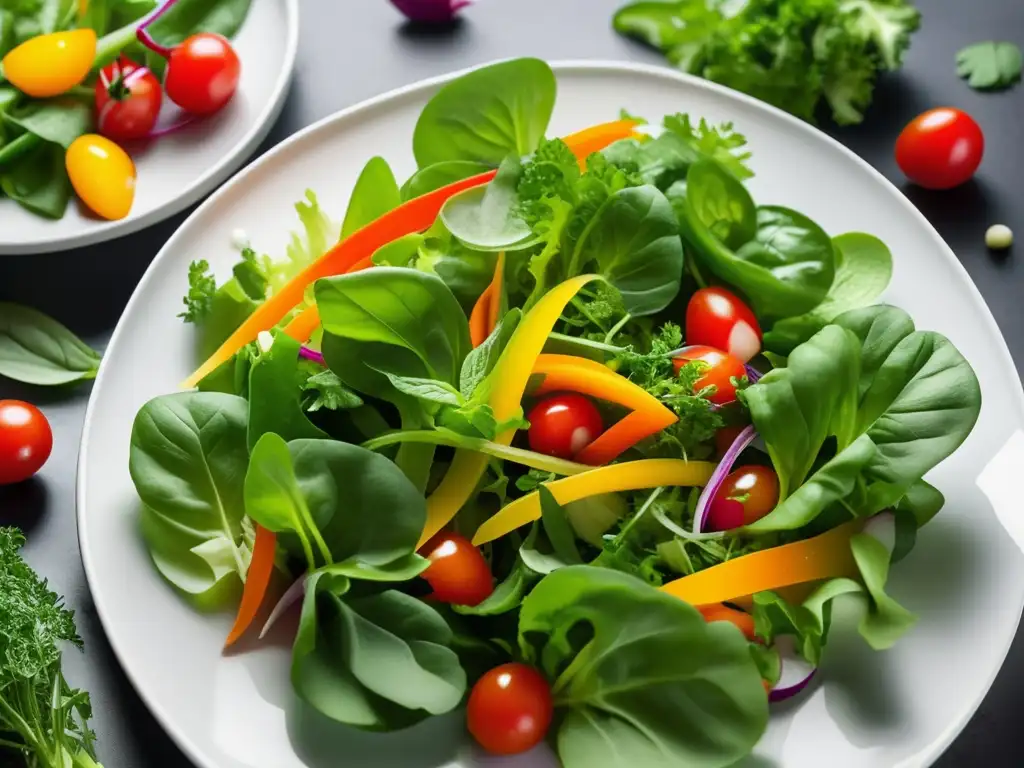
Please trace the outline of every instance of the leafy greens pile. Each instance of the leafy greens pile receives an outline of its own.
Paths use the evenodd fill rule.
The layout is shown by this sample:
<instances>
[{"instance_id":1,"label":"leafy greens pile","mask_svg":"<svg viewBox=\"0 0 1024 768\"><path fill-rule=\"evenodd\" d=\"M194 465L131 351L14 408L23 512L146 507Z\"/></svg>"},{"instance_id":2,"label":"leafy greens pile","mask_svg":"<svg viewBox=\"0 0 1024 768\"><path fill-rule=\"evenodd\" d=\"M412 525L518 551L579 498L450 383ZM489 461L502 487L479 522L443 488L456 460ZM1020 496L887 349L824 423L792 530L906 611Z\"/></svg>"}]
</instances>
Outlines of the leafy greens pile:
<instances>
[{"instance_id":1,"label":"leafy greens pile","mask_svg":"<svg viewBox=\"0 0 1024 768\"><path fill-rule=\"evenodd\" d=\"M806 659L816 665L827 642L833 599L854 595L865 608L860 632L876 648L889 647L914 619L884 591L890 565L912 547L915 532L942 507L942 495L921 478L965 439L981 408L978 384L966 360L940 335L916 330L905 312L873 303L889 283L892 255L877 238L857 232L830 237L807 216L782 206L756 204L742 182L753 175L743 137L732 129L673 114L657 130L618 141L580 162L564 140L544 138L555 99L555 79L544 63L526 58L477 70L441 88L423 111L412 139L419 170L401 187L381 157L366 163L340 228L319 210L312 195L297 207L304 227L283 260L244 250L229 279L219 284L204 261L191 265L184 318L197 326L197 346L205 355L285 282L332 245L413 197L490 169L493 181L451 196L430 228L385 244L372 255L374 268L317 280L299 307L200 381L199 390L156 397L139 410L131 437L130 470L142 503L142 532L159 573L200 609L231 607L249 576L258 526L276 534L277 577L305 585L290 674L296 691L312 708L339 722L375 731L396 730L457 707L479 674L510 659L532 663L550 681L558 714L553 741L566 768L672 764L727 767L749 753L767 725L767 686L779 680L778 636L792 635ZM664 487L598 495L561 505L548 483L580 468L501 438L527 426L518 396L511 406L500 396L535 306L571 278L581 285L544 341L544 350L606 363L670 408L680 419L615 460L708 458L721 428L753 423L768 452L747 451L748 461L774 465L781 491L778 507L756 524L723 533L692 535L698 489ZM760 591L750 607L760 643L728 623L706 623L696 608L655 587L741 557L814 536L889 509L896 520L896 548L859 529L847 542L858 575L825 580L805 599ZM687 334L675 321L696 288L722 282L748 300L764 329L763 379L737 381L739 401L713 408L699 361L675 370L672 356ZM498 584L479 605L445 605L429 599L421 575L430 563L416 552L434 494L465 493L453 527L467 535L508 504L536 492L541 518L483 546ZM485 341L473 347L467 316L502 262L499 321ZM314 300L321 322L306 348L281 329ZM606 424L623 415L604 402Z\"/></svg>"},{"instance_id":2,"label":"leafy greens pile","mask_svg":"<svg viewBox=\"0 0 1024 768\"><path fill-rule=\"evenodd\" d=\"M94 131L94 93L91 85L80 86L61 96L49 99L30 99L5 81L0 71L0 193L37 215L59 220L64 214L73 191L64 163L64 152L77 137ZM124 54L161 75L166 62L136 41L136 28L141 19L157 7L157 0L92 0L83 14L79 10L86 5L75 0L0 0L0 59L19 44L39 35L80 28L92 28L99 37L94 65L95 71ZM148 28L156 41L171 47L197 32L215 32L230 38L241 28L252 0L179 0Z\"/></svg>"},{"instance_id":3,"label":"leafy greens pile","mask_svg":"<svg viewBox=\"0 0 1024 768\"><path fill-rule=\"evenodd\" d=\"M61 668L61 642L81 646L71 612L22 559L19 551L25 542L21 532L14 528L0 528L0 686L0 763L46 768L101 768L95 760L94 736L88 725L91 711L88 693L69 687Z\"/></svg>"},{"instance_id":4,"label":"leafy greens pile","mask_svg":"<svg viewBox=\"0 0 1024 768\"><path fill-rule=\"evenodd\" d=\"M659 48L677 68L744 92L811 122L824 101L838 124L860 123L872 99L875 83L880 73L898 70L921 16L908 0L743 0L740 4L723 0L637 0L619 10L614 17L615 30Z\"/></svg>"}]
</instances>

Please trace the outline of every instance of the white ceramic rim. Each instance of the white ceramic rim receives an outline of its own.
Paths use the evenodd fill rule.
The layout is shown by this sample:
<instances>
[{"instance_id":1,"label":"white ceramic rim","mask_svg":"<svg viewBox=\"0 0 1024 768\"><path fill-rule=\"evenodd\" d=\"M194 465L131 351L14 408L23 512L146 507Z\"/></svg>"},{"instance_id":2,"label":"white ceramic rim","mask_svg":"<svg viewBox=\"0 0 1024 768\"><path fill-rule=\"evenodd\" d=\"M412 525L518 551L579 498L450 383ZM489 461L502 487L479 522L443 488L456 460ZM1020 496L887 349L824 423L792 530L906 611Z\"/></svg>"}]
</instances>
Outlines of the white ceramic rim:
<instances>
[{"instance_id":1,"label":"white ceramic rim","mask_svg":"<svg viewBox=\"0 0 1024 768\"><path fill-rule=\"evenodd\" d=\"M969 299L973 301L987 324L989 333L999 340L999 353L1008 380L1014 382L1019 405L1024 409L1024 390L1005 340L981 293L952 250L922 213L883 175L850 149L802 120L750 96L688 74L649 64L603 60L567 60L549 62L554 72L590 71L627 72L683 82L692 87L708 90L765 111L787 122L794 131L807 133L825 141L835 150L846 156L883 185L908 215L913 217L932 234L937 250L958 271L969 291ZM493 61L403 86L334 113L293 134L247 167L197 208L158 252L133 292L123 314L127 314L139 300L158 262L171 257L181 233L206 207L212 205L234 185L243 181L247 175L294 143L328 124L371 109L390 100L433 89ZM129 667L124 664L122 650L107 630L105 605L92 591L93 567L87 552L81 545L86 522L81 513L84 503L86 464L86 440L93 415L94 397L105 379L106 367L101 365L86 412L80 446L76 480L76 514L83 565L98 616L119 663L138 694L165 731L193 763L200 764L200 751L186 734L173 730L166 725L169 719L161 704L152 698L138 684ZM974 715L1002 667L1014 638L1010 635L1001 651L999 659L979 698L965 703L958 718L927 747L912 758L901 762L900 766L931 766L946 750ZM1021 594L1016 607L1018 627L1024 608L1024 594ZM110 345L114 344L123 330L120 321L112 334ZM295 10L296 0L289 0L289 11Z\"/></svg>"},{"instance_id":2,"label":"white ceramic rim","mask_svg":"<svg viewBox=\"0 0 1024 768\"><path fill-rule=\"evenodd\" d=\"M176 197L138 217L115 221L98 222L86 232L59 236L39 242L8 245L0 243L0 256L48 253L95 244L129 235L168 218L188 207L225 181L255 150L268 134L282 111L296 63L299 37L299 0L285 0L287 35L284 64L276 81L272 97L252 127L236 146Z\"/></svg>"}]
</instances>

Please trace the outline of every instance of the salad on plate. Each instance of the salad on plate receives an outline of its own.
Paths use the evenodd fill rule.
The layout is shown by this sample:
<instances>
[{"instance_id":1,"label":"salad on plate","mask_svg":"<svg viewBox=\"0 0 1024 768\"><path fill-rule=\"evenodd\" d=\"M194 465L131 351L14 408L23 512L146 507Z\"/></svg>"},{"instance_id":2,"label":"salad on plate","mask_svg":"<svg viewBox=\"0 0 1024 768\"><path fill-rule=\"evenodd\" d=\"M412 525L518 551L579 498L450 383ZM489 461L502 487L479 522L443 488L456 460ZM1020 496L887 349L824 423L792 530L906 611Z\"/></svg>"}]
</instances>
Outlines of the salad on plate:
<instances>
[{"instance_id":1,"label":"salad on plate","mask_svg":"<svg viewBox=\"0 0 1024 768\"><path fill-rule=\"evenodd\" d=\"M755 203L743 182L753 175L745 138L733 127L678 113L654 125L629 115L561 137L546 136L557 93L554 75L544 62L521 58L475 70L442 86L423 109L412 136L418 170L400 186L386 160L374 156L360 174L340 226L321 210L312 191L296 207L303 227L280 259L244 247L229 279L219 281L204 260L191 263L183 319L194 325L201 364L180 390L151 400L137 413L131 437L130 472L140 496L140 530L159 574L198 609L236 614L226 643L259 653L259 640L289 612L297 613L290 678L300 699L331 720L371 731L396 731L465 706L468 732L488 752L514 755L548 739L565 767L728 766L750 753L767 727L770 703L797 695L811 682L827 646L836 600L855 603L864 642L886 650L914 625L915 615L886 592L888 576L944 501L924 476L963 443L978 418L982 396L973 369L946 337L917 327L905 311L878 301L891 276L892 256L884 243L866 232L827 233L807 215L780 205Z\"/></svg>"}]
</instances>

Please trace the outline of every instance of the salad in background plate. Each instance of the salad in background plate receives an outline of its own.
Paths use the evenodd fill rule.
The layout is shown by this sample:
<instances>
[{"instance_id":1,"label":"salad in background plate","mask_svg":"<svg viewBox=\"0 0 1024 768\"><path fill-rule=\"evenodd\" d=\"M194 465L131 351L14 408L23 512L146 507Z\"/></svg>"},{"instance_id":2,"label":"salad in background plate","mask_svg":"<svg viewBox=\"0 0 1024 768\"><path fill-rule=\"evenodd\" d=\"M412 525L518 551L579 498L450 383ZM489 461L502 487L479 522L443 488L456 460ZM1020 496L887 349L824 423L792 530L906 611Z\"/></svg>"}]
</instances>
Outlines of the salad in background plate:
<instances>
[{"instance_id":1,"label":"salad in background plate","mask_svg":"<svg viewBox=\"0 0 1024 768\"><path fill-rule=\"evenodd\" d=\"M754 202L743 182L752 175L745 139L736 129L677 113L652 126L631 115L560 138L545 137L557 91L547 64L522 58L479 69L443 86L423 109L412 138L418 170L400 186L382 157L366 163L340 226L320 209L312 192L296 206L303 226L281 260L245 248L229 279L220 283L203 260L192 263L183 318L196 326L201 365L180 391L152 399L135 416L129 469L142 503L140 527L156 569L197 610L232 610L237 617L225 645L263 635L290 609L300 612L290 676L299 697L330 719L366 730L395 731L466 705L467 729L490 753L518 754L548 738L565 766L728 766L750 753L767 726L770 702L796 695L807 685L827 648L834 600L861 604L860 634L872 648L887 649L914 625L915 615L885 592L887 576L944 501L923 476L962 444L977 420L982 396L972 368L948 340L877 300L889 282L893 258L883 242L864 232L829 234L798 210Z\"/></svg>"}]
</instances>

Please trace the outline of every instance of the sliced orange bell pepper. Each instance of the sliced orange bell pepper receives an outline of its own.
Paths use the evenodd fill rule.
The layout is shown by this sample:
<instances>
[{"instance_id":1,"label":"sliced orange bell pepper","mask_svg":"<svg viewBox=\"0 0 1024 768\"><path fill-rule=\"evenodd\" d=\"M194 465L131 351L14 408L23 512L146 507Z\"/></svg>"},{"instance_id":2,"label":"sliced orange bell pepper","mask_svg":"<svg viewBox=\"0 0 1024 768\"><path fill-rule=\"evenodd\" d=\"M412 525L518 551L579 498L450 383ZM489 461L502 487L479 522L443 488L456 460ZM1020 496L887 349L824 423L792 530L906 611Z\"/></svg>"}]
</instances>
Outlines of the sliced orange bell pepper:
<instances>
[{"instance_id":1,"label":"sliced orange bell pepper","mask_svg":"<svg viewBox=\"0 0 1024 768\"><path fill-rule=\"evenodd\" d=\"M246 344L255 339L259 332L269 330L300 303L308 285L319 278L347 272L354 266L364 267L377 249L403 236L428 229L435 221L442 205L452 196L464 190L489 182L496 174L496 169L454 183L408 201L374 221L331 249L285 285L244 321L209 359L182 384L182 388L193 388L199 381L226 361ZM594 126L568 136L564 139L583 164L589 155L618 140L635 135L635 123L627 119ZM315 329L319 322L316 307L309 307L289 325L296 334L307 328ZM292 336L301 342L309 337Z\"/></svg>"},{"instance_id":2,"label":"sliced orange bell pepper","mask_svg":"<svg viewBox=\"0 0 1024 768\"><path fill-rule=\"evenodd\" d=\"M276 534L256 523L255 530L255 540L241 600L234 624L225 642L225 649L238 641L250 626L257 615L269 587L274 566L276 553Z\"/></svg>"},{"instance_id":3,"label":"sliced orange bell pepper","mask_svg":"<svg viewBox=\"0 0 1024 768\"><path fill-rule=\"evenodd\" d=\"M547 483L547 487L559 503L565 505L589 496L667 486L706 485L716 466L708 462L676 459L646 459L596 468L590 471ZM474 535L472 543L476 546L492 541L541 517L540 494L533 492L510 503L481 525Z\"/></svg>"},{"instance_id":4,"label":"sliced orange bell pepper","mask_svg":"<svg viewBox=\"0 0 1024 768\"><path fill-rule=\"evenodd\" d=\"M581 463L597 466L609 463L641 440L677 422L678 417L653 396L631 381L600 363L584 358L566 355L541 354L534 365L533 373L543 375L544 379L534 393L541 395L555 391L573 391L630 408L632 412L604 432L580 452L575 459Z\"/></svg>"},{"instance_id":5,"label":"sliced orange bell pepper","mask_svg":"<svg viewBox=\"0 0 1024 768\"><path fill-rule=\"evenodd\" d=\"M852 521L815 537L742 556L665 584L660 589L696 606L735 601L761 591L776 590L793 585L837 577L857 577L859 573L851 551L850 538L862 529L862 521Z\"/></svg>"},{"instance_id":6,"label":"sliced orange bell pepper","mask_svg":"<svg viewBox=\"0 0 1024 768\"><path fill-rule=\"evenodd\" d=\"M697 607L706 622L725 621L732 623L740 629L748 640L754 641L756 637L753 617L748 613L730 607L720 603Z\"/></svg>"},{"instance_id":7,"label":"sliced orange bell pepper","mask_svg":"<svg viewBox=\"0 0 1024 768\"><path fill-rule=\"evenodd\" d=\"M469 321L471 343L474 348L480 346L493 331L496 326L501 315L504 264L505 260L504 252L500 252L496 262L494 276L492 280L480 295L472 310Z\"/></svg>"},{"instance_id":8,"label":"sliced orange bell pepper","mask_svg":"<svg viewBox=\"0 0 1024 768\"><path fill-rule=\"evenodd\" d=\"M521 403L534 363L541 352L548 336L568 303L584 285L598 278L594 275L583 275L565 281L548 292L521 320L494 369L479 386L498 423L509 421L521 410ZM488 456L467 450L458 450L442 481L427 500L427 520L420 542L420 547L451 520L471 496L489 461ZM495 438L495 442L509 446L516 430L509 429Z\"/></svg>"}]
</instances>

